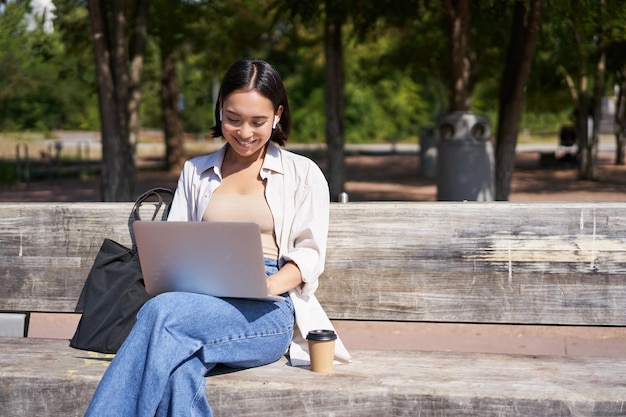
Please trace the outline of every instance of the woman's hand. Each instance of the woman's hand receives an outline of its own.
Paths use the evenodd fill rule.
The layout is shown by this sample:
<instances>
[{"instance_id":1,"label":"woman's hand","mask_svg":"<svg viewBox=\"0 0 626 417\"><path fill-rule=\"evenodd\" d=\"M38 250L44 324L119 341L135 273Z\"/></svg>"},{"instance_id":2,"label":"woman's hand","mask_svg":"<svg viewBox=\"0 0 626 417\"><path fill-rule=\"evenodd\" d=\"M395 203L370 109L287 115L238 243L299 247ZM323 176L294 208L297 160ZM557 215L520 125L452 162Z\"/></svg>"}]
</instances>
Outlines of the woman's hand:
<instances>
[{"instance_id":1,"label":"woman's hand","mask_svg":"<svg viewBox=\"0 0 626 417\"><path fill-rule=\"evenodd\" d=\"M302 284L302 276L300 271L296 264L292 262L288 262L278 271L274 274L268 277L267 280L268 293L274 295L280 295Z\"/></svg>"}]
</instances>

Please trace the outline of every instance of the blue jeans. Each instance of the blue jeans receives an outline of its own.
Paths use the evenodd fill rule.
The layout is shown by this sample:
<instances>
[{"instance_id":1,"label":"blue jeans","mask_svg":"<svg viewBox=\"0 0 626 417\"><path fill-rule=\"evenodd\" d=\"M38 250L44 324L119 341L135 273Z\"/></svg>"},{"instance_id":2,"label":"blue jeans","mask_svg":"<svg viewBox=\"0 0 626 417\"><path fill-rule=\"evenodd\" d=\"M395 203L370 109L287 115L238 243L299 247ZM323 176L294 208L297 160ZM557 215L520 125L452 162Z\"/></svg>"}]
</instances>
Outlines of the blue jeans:
<instances>
[{"instance_id":1,"label":"blue jeans","mask_svg":"<svg viewBox=\"0 0 626 417\"><path fill-rule=\"evenodd\" d=\"M213 415L206 397L205 375L219 363L240 369L264 365L277 361L287 350L293 336L294 318L293 306L287 296L285 301L275 302L216 297L182 292L172 292L156 296L144 305L138 314L136 324L108 368L98 386L85 416L103 417L160 416L180 417ZM266 274L270 275L277 270L277 261L265 260Z\"/></svg>"}]
</instances>

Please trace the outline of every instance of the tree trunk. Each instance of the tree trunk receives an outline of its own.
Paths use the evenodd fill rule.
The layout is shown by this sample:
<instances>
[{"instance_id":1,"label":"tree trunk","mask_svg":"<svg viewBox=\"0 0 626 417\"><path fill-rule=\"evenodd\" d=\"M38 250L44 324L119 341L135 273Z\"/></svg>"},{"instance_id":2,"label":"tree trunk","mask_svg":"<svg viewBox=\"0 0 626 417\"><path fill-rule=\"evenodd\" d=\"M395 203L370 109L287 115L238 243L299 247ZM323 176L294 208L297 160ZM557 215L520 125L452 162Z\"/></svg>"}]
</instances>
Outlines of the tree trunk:
<instances>
[{"instance_id":1,"label":"tree trunk","mask_svg":"<svg viewBox=\"0 0 626 417\"><path fill-rule=\"evenodd\" d=\"M113 8L114 16L114 66L113 70L115 86L116 103L120 133L119 155L114 156L120 160L119 166L120 170L112 174L116 179L117 189L109 191L110 199L104 201L130 201L134 199L135 165L133 148L130 143L129 124L129 93L130 89L128 39L126 12L127 6L127 0L115 0Z\"/></svg>"},{"instance_id":2,"label":"tree trunk","mask_svg":"<svg viewBox=\"0 0 626 417\"><path fill-rule=\"evenodd\" d=\"M578 178L582 180L597 180L597 158L599 138L599 132L602 110L602 98L604 90L606 67L606 48L602 24L601 24L598 29L599 31L597 35L598 39L597 45L596 58L593 95L587 115L593 121L592 130L587 124L587 133L584 143L580 145ZM605 4L605 0L600 0L598 5L601 22L606 15Z\"/></svg>"},{"instance_id":3,"label":"tree trunk","mask_svg":"<svg viewBox=\"0 0 626 417\"><path fill-rule=\"evenodd\" d=\"M101 173L101 196L103 201L116 201L120 190L119 178L116 174L122 171L120 154L123 135L118 119L117 104L115 90L115 84L111 67L110 51L106 20L106 11L103 4L98 0L89 0L88 5L93 39L96 69L101 127L102 154Z\"/></svg>"},{"instance_id":4,"label":"tree trunk","mask_svg":"<svg viewBox=\"0 0 626 417\"><path fill-rule=\"evenodd\" d=\"M507 51L507 59L501 83L496 152L496 200L508 200L510 192L510 186L514 169L516 148L520 120L523 110L525 87L531 72L531 68L540 29L542 0L532 0L527 8L525 1L519 0L514 4L514 12L509 45Z\"/></svg>"},{"instance_id":5,"label":"tree trunk","mask_svg":"<svg viewBox=\"0 0 626 417\"><path fill-rule=\"evenodd\" d=\"M626 162L626 69L625 67L620 84L619 93L617 101L615 118L616 130L615 134L616 138L616 156L615 165L624 165Z\"/></svg>"},{"instance_id":6,"label":"tree trunk","mask_svg":"<svg viewBox=\"0 0 626 417\"><path fill-rule=\"evenodd\" d=\"M160 90L166 149L166 168L171 171L180 171L185 160L184 149L184 131L178 108L179 90L176 68L176 53L172 50L166 50L162 48L161 53L162 73Z\"/></svg>"},{"instance_id":7,"label":"tree trunk","mask_svg":"<svg viewBox=\"0 0 626 417\"><path fill-rule=\"evenodd\" d=\"M579 170L579 179L586 180L597 180L599 134L602 111L602 98L604 89L605 69L605 53L602 51L597 61L594 85L594 90L591 109L591 118L592 122L591 137L587 138L586 147L582 149ZM589 132L589 126L587 128Z\"/></svg>"},{"instance_id":8,"label":"tree trunk","mask_svg":"<svg viewBox=\"0 0 626 417\"><path fill-rule=\"evenodd\" d=\"M344 191L345 177L344 142L344 72L342 38L343 13L333 0L326 0L325 36L325 92L326 114L326 134L328 158L328 177L331 199L335 201L340 193Z\"/></svg>"},{"instance_id":9,"label":"tree trunk","mask_svg":"<svg viewBox=\"0 0 626 417\"><path fill-rule=\"evenodd\" d=\"M99 0L88 0L88 5L92 30L96 68L101 126L102 153L101 174L101 196L103 201L132 201L135 176L134 152L129 141L128 125L129 121L128 113L129 99L128 58L125 11L126 5L124 0L116 0L113 4L113 41L109 36L107 21L106 3Z\"/></svg>"},{"instance_id":10,"label":"tree trunk","mask_svg":"<svg viewBox=\"0 0 626 417\"><path fill-rule=\"evenodd\" d=\"M126 0L115 0L113 3L113 16L114 20L113 27L113 66L113 70L115 89L115 94L118 122L122 136L128 136L128 116L129 88L130 84L128 70L127 71L128 59L127 30L127 23L125 13L125 4Z\"/></svg>"},{"instance_id":11,"label":"tree trunk","mask_svg":"<svg viewBox=\"0 0 626 417\"><path fill-rule=\"evenodd\" d=\"M136 155L136 146L139 139L139 135L141 127L139 113L141 98L141 82L143 70L144 57L147 40L147 26L148 0L137 0L135 20L134 18L135 30L130 55L131 59L130 64L130 92L128 112L129 112L129 140L133 155Z\"/></svg>"},{"instance_id":12,"label":"tree trunk","mask_svg":"<svg viewBox=\"0 0 626 417\"><path fill-rule=\"evenodd\" d=\"M469 0L446 0L443 2L445 11L450 21L450 39L451 43L450 54L450 80L449 112L470 110L471 104L471 99L470 76L471 71L470 56L470 19Z\"/></svg>"},{"instance_id":13,"label":"tree trunk","mask_svg":"<svg viewBox=\"0 0 626 417\"><path fill-rule=\"evenodd\" d=\"M576 106L576 129L578 141L578 157L579 161L578 174L579 178L583 177L582 173L586 171L585 163L589 161L587 154L589 139L589 106L588 76L583 73L580 78L579 84L578 99Z\"/></svg>"}]
</instances>

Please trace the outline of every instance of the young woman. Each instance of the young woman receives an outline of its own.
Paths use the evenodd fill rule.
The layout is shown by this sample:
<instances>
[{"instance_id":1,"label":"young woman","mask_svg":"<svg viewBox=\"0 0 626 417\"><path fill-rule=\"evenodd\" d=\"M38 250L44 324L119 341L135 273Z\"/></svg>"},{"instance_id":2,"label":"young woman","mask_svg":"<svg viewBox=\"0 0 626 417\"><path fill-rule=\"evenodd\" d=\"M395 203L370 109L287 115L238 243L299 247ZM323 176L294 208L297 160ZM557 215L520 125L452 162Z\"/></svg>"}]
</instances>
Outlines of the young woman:
<instances>
[{"instance_id":1,"label":"young woman","mask_svg":"<svg viewBox=\"0 0 626 417\"><path fill-rule=\"evenodd\" d=\"M224 137L227 143L218 152L187 161L181 173L168 220L173 221L253 221L260 224L269 294L285 295L284 301L274 302L215 297L185 292L173 292L160 295L147 302L139 312L135 326L107 370L95 393L86 415L95 417L112 416L212 416L205 392L205 376L217 363L239 368L260 366L276 361L289 350L292 364L307 363L303 337L312 328L333 328L314 296L324 265L329 217L329 189L322 171L311 160L280 148L288 138L291 126L291 116L285 89L279 74L270 64L260 60L245 60L233 64L223 79L216 108L217 125L213 129L214 137ZM336 342L336 357L344 361L351 360L341 341Z\"/></svg>"}]
</instances>

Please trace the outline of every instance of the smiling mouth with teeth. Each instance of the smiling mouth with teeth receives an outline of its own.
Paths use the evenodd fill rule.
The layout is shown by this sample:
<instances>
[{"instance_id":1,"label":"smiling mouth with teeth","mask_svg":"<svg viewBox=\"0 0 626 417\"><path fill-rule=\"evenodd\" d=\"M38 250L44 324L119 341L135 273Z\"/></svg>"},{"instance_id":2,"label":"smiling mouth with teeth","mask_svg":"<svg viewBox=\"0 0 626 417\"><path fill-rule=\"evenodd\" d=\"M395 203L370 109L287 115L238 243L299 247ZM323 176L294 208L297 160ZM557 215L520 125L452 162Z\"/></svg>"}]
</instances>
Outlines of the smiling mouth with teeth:
<instances>
[{"instance_id":1,"label":"smiling mouth with teeth","mask_svg":"<svg viewBox=\"0 0 626 417\"><path fill-rule=\"evenodd\" d=\"M249 145L255 142L255 140L247 141L245 141L237 140L238 143L242 145Z\"/></svg>"}]
</instances>

